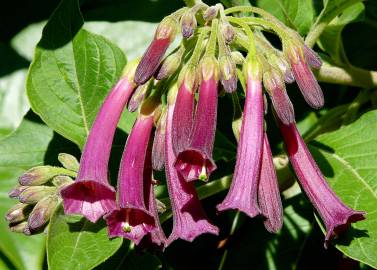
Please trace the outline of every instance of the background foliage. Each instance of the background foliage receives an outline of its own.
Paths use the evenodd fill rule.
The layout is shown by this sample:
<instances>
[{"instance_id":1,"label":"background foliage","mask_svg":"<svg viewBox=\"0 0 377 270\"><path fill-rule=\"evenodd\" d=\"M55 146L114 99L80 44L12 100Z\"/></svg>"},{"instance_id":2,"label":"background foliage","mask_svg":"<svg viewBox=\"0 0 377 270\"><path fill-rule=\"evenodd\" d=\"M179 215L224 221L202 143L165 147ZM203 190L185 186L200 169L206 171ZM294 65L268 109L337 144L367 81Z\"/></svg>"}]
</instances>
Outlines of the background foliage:
<instances>
[{"instance_id":1,"label":"background foliage","mask_svg":"<svg viewBox=\"0 0 377 270\"><path fill-rule=\"evenodd\" d=\"M288 87L295 107L298 124L325 176L338 195L350 206L368 212L367 220L354 225L347 235L327 250L323 250L323 235L309 203L300 190L288 168L279 173L284 200L284 228L274 236L264 230L261 220L247 218L241 214L229 213L217 216L214 207L224 196L233 169L236 143L231 130L232 110L229 96L221 97L219 107L223 121L219 121L215 147L215 155L219 169L208 184L199 187L198 191L209 216L222 229L218 237L205 235L190 243L179 241L170 246L164 253L139 250L128 242L120 239L108 240L103 222L92 224L82 219L63 216L61 207L55 212L47 235L28 237L10 233L4 220L0 217L0 269L156 269L162 267L168 269L346 269L360 269L377 268L377 113L376 109L377 95L373 89L347 85L322 83L327 105L316 113L305 105L295 85ZM184 4L179 0L131 1L109 0L80 1L72 0L34 0L20 3L16 1L0 3L0 216L14 203L6 196L10 188L16 184L18 176L28 168L42 164L56 164L58 152L67 152L79 157L81 148L98 109L111 86L115 83L126 61L141 55L151 39L157 22ZM289 26L308 36L308 41L319 39L315 47L328 65L351 70L355 67L377 71L377 1L341 0L258 0L251 3L272 13ZM125 113L117 131L111 162L112 178L115 179L119 155L134 120L134 114ZM274 154L282 153L281 138L270 118L268 131ZM223 5L250 4L248 0L223 0ZM166 202L166 187L161 185L158 196ZM166 212L164 227L169 230L172 222ZM204 1L211 5L217 1ZM366 82L362 80L361 85L371 85Z\"/></svg>"}]
</instances>

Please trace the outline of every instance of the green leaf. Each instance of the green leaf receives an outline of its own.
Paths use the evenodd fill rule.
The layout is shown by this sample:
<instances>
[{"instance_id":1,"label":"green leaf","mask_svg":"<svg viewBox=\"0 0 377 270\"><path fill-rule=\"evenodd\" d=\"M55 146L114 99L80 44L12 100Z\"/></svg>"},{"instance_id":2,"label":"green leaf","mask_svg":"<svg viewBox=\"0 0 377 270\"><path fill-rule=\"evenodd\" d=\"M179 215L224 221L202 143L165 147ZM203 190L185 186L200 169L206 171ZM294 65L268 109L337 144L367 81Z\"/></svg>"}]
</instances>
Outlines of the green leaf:
<instances>
[{"instance_id":1,"label":"green leaf","mask_svg":"<svg viewBox=\"0 0 377 270\"><path fill-rule=\"evenodd\" d=\"M323 32L327 26L334 18L340 14L346 9L351 6L359 2L361 2L364 0L324 0L324 7L323 9L312 26L308 35L305 41L311 48Z\"/></svg>"},{"instance_id":2,"label":"green leaf","mask_svg":"<svg viewBox=\"0 0 377 270\"><path fill-rule=\"evenodd\" d=\"M319 42L321 49L328 53L334 62L338 64L344 64L348 63L348 61L344 51L342 39L342 32L345 26L350 23L358 20L364 11L365 8L363 3L357 3L345 9L340 15L333 19L329 25L325 29L320 38Z\"/></svg>"},{"instance_id":3,"label":"green leaf","mask_svg":"<svg viewBox=\"0 0 377 270\"><path fill-rule=\"evenodd\" d=\"M107 228L103 220L95 224L83 218L78 218L64 215L64 211L61 205L56 211L51 219L50 224L47 241L47 247L48 265L50 270L69 269L74 269L87 270L92 269L105 261L113 255L122 245L122 238L118 238L110 240L107 234Z\"/></svg>"},{"instance_id":4,"label":"green leaf","mask_svg":"<svg viewBox=\"0 0 377 270\"><path fill-rule=\"evenodd\" d=\"M12 233L8 230L8 226L4 219L5 213L16 201L8 198L8 193L17 183L18 176L31 167L43 164L44 158L50 142L53 136L53 131L44 125L27 120L24 120L18 129L11 135L5 138L0 141L0 251L5 254L17 269L23 269L28 270L41 269L44 257L44 235L39 235L28 237L21 234Z\"/></svg>"},{"instance_id":5,"label":"green leaf","mask_svg":"<svg viewBox=\"0 0 377 270\"><path fill-rule=\"evenodd\" d=\"M10 74L0 78L0 138L10 133L16 129L21 122L25 114L29 110L29 106L25 92L25 87L24 83L26 75L26 69L22 69L15 71Z\"/></svg>"},{"instance_id":6,"label":"green leaf","mask_svg":"<svg viewBox=\"0 0 377 270\"><path fill-rule=\"evenodd\" d=\"M257 5L262 8L271 13L290 27L297 29L300 34L306 34L309 30L313 22L314 16L314 9L313 4L311 0L258 0Z\"/></svg>"},{"instance_id":7,"label":"green leaf","mask_svg":"<svg viewBox=\"0 0 377 270\"><path fill-rule=\"evenodd\" d=\"M377 201L377 136L375 131L377 128L377 111L372 111L365 114L358 120L352 124L336 131L319 136L317 140L322 146L313 143L311 149L322 171L328 180L331 186L337 194L346 204L355 209L362 210L367 212L366 220L353 224L352 227L343 238L336 242L336 247L349 257L360 261L373 267L377 267L377 241L377 213L376 209Z\"/></svg>"},{"instance_id":8,"label":"green leaf","mask_svg":"<svg viewBox=\"0 0 377 270\"><path fill-rule=\"evenodd\" d=\"M54 12L43 31L42 38L37 46L34 58L30 68L27 80L27 93L33 110L52 128L61 135L82 147L97 113L106 95L119 77L126 62L124 54L120 49L103 37L91 33L81 28L83 22L76 0L64 0Z\"/></svg>"}]
</instances>

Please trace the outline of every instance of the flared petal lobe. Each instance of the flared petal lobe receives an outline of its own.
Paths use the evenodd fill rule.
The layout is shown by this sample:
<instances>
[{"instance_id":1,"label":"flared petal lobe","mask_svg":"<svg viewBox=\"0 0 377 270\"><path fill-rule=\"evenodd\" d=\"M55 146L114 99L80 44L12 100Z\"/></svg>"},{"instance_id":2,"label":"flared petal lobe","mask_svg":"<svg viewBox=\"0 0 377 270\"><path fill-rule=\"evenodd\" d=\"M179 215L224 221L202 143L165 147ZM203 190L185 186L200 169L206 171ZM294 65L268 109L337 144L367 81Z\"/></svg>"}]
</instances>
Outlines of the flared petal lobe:
<instances>
[{"instance_id":1,"label":"flared petal lobe","mask_svg":"<svg viewBox=\"0 0 377 270\"><path fill-rule=\"evenodd\" d=\"M138 244L144 236L155 228L155 224L153 216L146 207L144 190L145 172L145 164L147 157L147 151L151 133L153 126L153 115L145 116L141 115L137 120L128 138L123 154L120 167L118 181L118 208L111 211L105 218L108 225L109 233L110 237L120 236L129 239Z\"/></svg>"},{"instance_id":2,"label":"flared petal lobe","mask_svg":"<svg viewBox=\"0 0 377 270\"><path fill-rule=\"evenodd\" d=\"M330 187L314 160L297 129L296 124L285 125L280 123L280 129L284 140L291 164L304 191L324 222L326 229L325 248L330 239L346 230L350 225L351 223L365 219L365 212L354 210L343 203Z\"/></svg>"},{"instance_id":3,"label":"flared petal lobe","mask_svg":"<svg viewBox=\"0 0 377 270\"><path fill-rule=\"evenodd\" d=\"M202 75L203 79L199 88L199 99L195 115L190 144L183 151L179 152L176 160L175 167L184 178L187 181L193 181L198 179L207 180L212 172L217 168L212 158L212 154L215 136L217 115L218 81L218 67L217 62L211 60L209 62L203 61Z\"/></svg>"},{"instance_id":4,"label":"flared petal lobe","mask_svg":"<svg viewBox=\"0 0 377 270\"><path fill-rule=\"evenodd\" d=\"M94 223L105 214L112 210L115 206L115 190L108 182L108 165L113 137L123 109L134 89L133 76L128 74L117 83L106 98L101 108L91 129L81 157L79 171L76 181L72 184L62 189L61 194L64 204L64 209L66 214L81 214Z\"/></svg>"},{"instance_id":5,"label":"flared petal lobe","mask_svg":"<svg viewBox=\"0 0 377 270\"><path fill-rule=\"evenodd\" d=\"M268 139L265 132L263 142L263 147L262 160L260 172L260 178L258 188L258 203L262 214L265 218L264 225L266 229L270 232L276 233L279 229L280 230L283 224L283 212L277 177L275 169L273 162L271 151Z\"/></svg>"},{"instance_id":6,"label":"flared petal lobe","mask_svg":"<svg viewBox=\"0 0 377 270\"><path fill-rule=\"evenodd\" d=\"M202 207L193 183L187 182L185 180L176 170L174 166L175 156L172 145L172 124L174 108L174 105L169 105L168 109L168 113L165 142L165 151L166 163L165 165L168 189L171 202L171 206L173 214L173 229L168 239L168 245L178 238L191 242L198 236L204 233L218 234L218 228L210 223Z\"/></svg>"},{"instance_id":7,"label":"flared petal lobe","mask_svg":"<svg viewBox=\"0 0 377 270\"><path fill-rule=\"evenodd\" d=\"M236 209L243 212L251 217L253 217L261 213L258 205L257 198L259 175L262 155L263 137L263 126L264 104L261 79L253 79L249 77L247 80L247 89L240 136L237 152L237 160L232 182L229 192L223 202L216 207L220 211L232 209Z\"/></svg>"}]
</instances>

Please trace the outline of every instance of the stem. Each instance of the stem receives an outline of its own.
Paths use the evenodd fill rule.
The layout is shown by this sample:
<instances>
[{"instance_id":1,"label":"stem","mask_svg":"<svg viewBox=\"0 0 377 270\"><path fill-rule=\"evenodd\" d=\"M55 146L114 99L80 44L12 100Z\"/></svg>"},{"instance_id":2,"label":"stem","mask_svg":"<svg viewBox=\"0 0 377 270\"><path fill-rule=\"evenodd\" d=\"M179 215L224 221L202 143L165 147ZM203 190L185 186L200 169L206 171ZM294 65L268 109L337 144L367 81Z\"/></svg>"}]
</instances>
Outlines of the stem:
<instances>
[{"instance_id":1,"label":"stem","mask_svg":"<svg viewBox=\"0 0 377 270\"><path fill-rule=\"evenodd\" d=\"M205 56L214 56L216 52L217 37L218 29L218 19L213 19L211 28L211 32L207 47L205 54Z\"/></svg>"},{"instance_id":2,"label":"stem","mask_svg":"<svg viewBox=\"0 0 377 270\"><path fill-rule=\"evenodd\" d=\"M198 64L199 60L201 55L202 47L205 37L206 37L209 30L208 28L205 28L199 35L192 55L189 61L189 65L191 64L195 66Z\"/></svg>"},{"instance_id":3,"label":"stem","mask_svg":"<svg viewBox=\"0 0 377 270\"><path fill-rule=\"evenodd\" d=\"M249 47L248 49L250 56L255 56L256 54L255 40L254 35L250 28L242 19L233 17L227 17L229 22L237 24L245 31L249 39Z\"/></svg>"},{"instance_id":4,"label":"stem","mask_svg":"<svg viewBox=\"0 0 377 270\"><path fill-rule=\"evenodd\" d=\"M353 86L365 88L377 88L377 71L371 71L356 67L351 66L349 67L342 67L332 66L325 63L319 71L315 71L317 78L320 82L332 83L337 84Z\"/></svg>"}]
</instances>

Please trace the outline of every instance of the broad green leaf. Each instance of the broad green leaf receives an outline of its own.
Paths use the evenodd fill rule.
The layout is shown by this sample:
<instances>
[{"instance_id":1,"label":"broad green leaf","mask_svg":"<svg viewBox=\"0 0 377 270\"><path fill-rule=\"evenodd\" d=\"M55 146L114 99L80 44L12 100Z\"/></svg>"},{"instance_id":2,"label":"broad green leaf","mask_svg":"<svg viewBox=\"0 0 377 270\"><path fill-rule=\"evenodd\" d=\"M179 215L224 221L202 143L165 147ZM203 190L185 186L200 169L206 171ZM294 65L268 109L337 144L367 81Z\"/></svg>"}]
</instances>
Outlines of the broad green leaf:
<instances>
[{"instance_id":1,"label":"broad green leaf","mask_svg":"<svg viewBox=\"0 0 377 270\"><path fill-rule=\"evenodd\" d=\"M294 28L298 30L300 34L306 34L309 30L313 22L314 16L314 8L311 0L258 0L257 5L262 8L271 13L290 27Z\"/></svg>"},{"instance_id":2,"label":"broad green leaf","mask_svg":"<svg viewBox=\"0 0 377 270\"><path fill-rule=\"evenodd\" d=\"M64 0L54 12L43 31L42 38L37 46L34 58L30 68L27 80L27 92L32 108L47 124L57 132L82 147L97 113L106 95L119 77L126 62L123 52L116 46L104 38L81 29L83 22L76 0Z\"/></svg>"},{"instance_id":3,"label":"broad green leaf","mask_svg":"<svg viewBox=\"0 0 377 270\"><path fill-rule=\"evenodd\" d=\"M377 128L377 111L372 111L365 114L358 120L352 124L336 131L319 136L316 141L322 145L313 144L312 151L322 171L328 180L331 186L346 204L355 209L362 210L367 212L366 220L353 224L352 227L343 238L336 242L336 247L348 256L352 258L360 261L373 267L377 267L377 242L374 240L377 239L377 136L375 131Z\"/></svg>"},{"instance_id":4,"label":"broad green leaf","mask_svg":"<svg viewBox=\"0 0 377 270\"><path fill-rule=\"evenodd\" d=\"M12 233L8 230L8 226L3 217L8 209L17 202L8 198L8 191L17 184L18 177L26 170L34 166L43 164L46 152L53 135L53 131L44 125L27 120L24 120L18 129L11 135L5 138L0 141L0 251L5 254L17 269L33 270L41 269L44 257L44 239L43 235L39 235L28 237L21 234Z\"/></svg>"},{"instance_id":5,"label":"broad green leaf","mask_svg":"<svg viewBox=\"0 0 377 270\"><path fill-rule=\"evenodd\" d=\"M122 238L118 238L110 240L107 233L107 228L103 220L95 224L83 218L77 218L64 215L64 211L61 205L56 211L51 219L50 224L47 241L47 247L48 265L50 270L69 269L74 269L87 270L92 269L105 261L115 253L122 246Z\"/></svg>"},{"instance_id":6,"label":"broad green leaf","mask_svg":"<svg viewBox=\"0 0 377 270\"><path fill-rule=\"evenodd\" d=\"M333 19L329 25L325 29L320 38L319 42L322 50L329 54L333 61L338 64L346 64L348 61L344 51L342 39L342 32L345 26L350 23L358 20L362 14L365 8L363 3L357 3L345 9L340 15Z\"/></svg>"}]
</instances>

